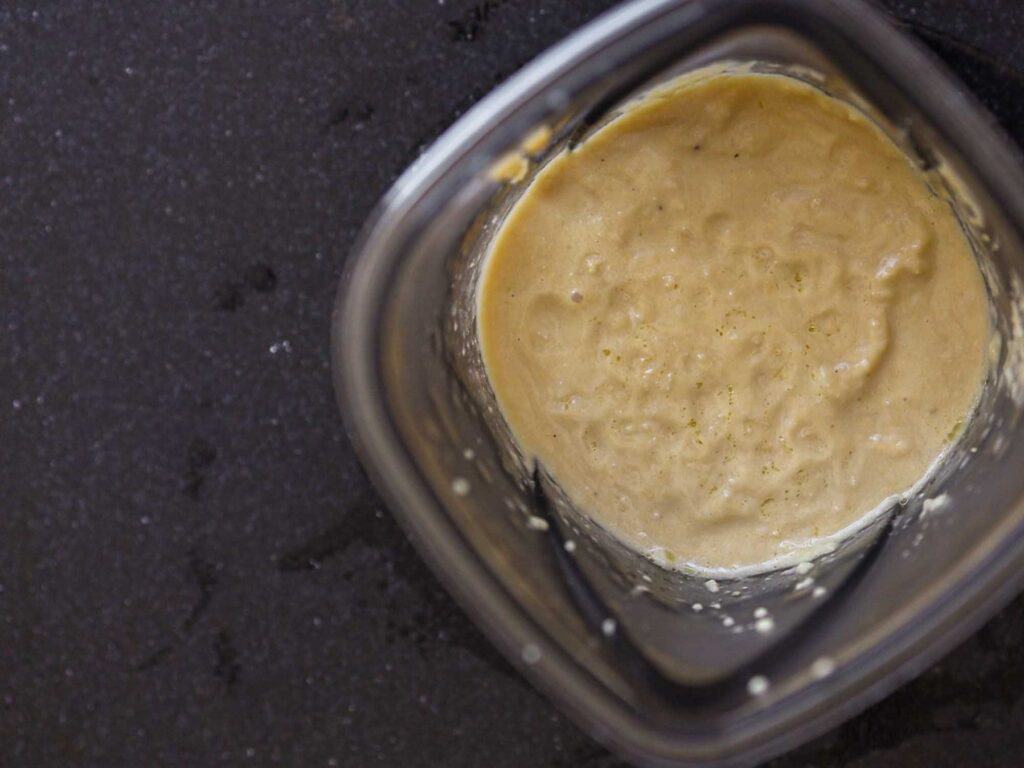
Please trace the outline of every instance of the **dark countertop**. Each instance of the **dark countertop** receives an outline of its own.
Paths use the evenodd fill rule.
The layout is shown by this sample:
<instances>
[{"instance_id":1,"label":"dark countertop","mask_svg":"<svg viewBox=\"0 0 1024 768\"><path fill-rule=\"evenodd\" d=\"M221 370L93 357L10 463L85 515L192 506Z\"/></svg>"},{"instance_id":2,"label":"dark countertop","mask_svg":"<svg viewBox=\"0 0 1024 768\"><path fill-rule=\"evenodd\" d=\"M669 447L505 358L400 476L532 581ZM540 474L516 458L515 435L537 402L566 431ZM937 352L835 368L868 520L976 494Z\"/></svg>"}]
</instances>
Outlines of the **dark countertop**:
<instances>
[{"instance_id":1,"label":"dark countertop","mask_svg":"<svg viewBox=\"0 0 1024 768\"><path fill-rule=\"evenodd\" d=\"M206 765L592 767L622 765L563 718L499 657L431 576L370 488L342 431L329 376L328 319L345 254L376 199L423 147L496 83L611 3L546 0L293 0L243 0L140 3L9 1L0 10L0 443L4 475L0 521L0 765L66 766ZM860 717L773 766L1019 767L1024 749L1024 602L1017 601L945 661ZM1024 142L1024 9L1011 2L899 1L892 8L962 76L1020 142Z\"/></svg>"}]
</instances>

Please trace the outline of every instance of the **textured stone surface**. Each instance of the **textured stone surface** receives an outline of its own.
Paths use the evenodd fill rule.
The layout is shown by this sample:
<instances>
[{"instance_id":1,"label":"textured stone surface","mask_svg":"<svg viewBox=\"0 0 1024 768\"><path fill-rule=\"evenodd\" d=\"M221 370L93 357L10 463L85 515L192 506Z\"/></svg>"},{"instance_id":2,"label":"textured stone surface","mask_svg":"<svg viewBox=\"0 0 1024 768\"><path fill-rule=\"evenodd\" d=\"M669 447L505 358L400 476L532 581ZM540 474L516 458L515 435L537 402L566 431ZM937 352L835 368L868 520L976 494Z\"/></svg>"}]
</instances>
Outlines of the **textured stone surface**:
<instances>
[{"instance_id":1,"label":"textured stone surface","mask_svg":"<svg viewBox=\"0 0 1024 768\"><path fill-rule=\"evenodd\" d=\"M497 82L611 3L607 1L251 0L138 3L9 1L0 8L0 442L4 476L0 522L0 764L39 765L569 766L607 768L621 764L567 722L500 659L423 566L364 478L340 427L328 371L328 318L345 253L374 202L419 150ZM774 765L797 766L1018 766L1024 750L1024 627L1019 600L947 660L864 715ZM894 2L895 12L960 73L1019 141L1024 139L1024 11L1013 3L913 2Z\"/></svg>"}]
</instances>

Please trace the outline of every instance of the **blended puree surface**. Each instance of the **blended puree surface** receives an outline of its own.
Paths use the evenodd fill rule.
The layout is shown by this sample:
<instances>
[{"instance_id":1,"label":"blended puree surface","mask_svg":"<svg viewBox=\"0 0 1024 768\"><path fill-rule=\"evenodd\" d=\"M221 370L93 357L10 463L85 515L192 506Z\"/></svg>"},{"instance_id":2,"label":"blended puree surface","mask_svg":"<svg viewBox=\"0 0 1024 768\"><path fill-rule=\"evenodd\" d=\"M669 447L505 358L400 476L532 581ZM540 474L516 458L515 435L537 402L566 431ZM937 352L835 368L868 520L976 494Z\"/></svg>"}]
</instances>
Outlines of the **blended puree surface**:
<instances>
[{"instance_id":1,"label":"blended puree surface","mask_svg":"<svg viewBox=\"0 0 1024 768\"><path fill-rule=\"evenodd\" d=\"M499 406L523 451L538 458L581 510L634 547L668 564L728 568L796 558L815 539L836 533L919 481L970 415L983 378L989 332L986 296L980 272L953 212L929 188L899 149L860 112L808 85L781 75L720 74L682 79L641 99L572 152L563 152L544 167L511 211L491 246L479 287L478 328L484 363Z\"/></svg>"}]
</instances>

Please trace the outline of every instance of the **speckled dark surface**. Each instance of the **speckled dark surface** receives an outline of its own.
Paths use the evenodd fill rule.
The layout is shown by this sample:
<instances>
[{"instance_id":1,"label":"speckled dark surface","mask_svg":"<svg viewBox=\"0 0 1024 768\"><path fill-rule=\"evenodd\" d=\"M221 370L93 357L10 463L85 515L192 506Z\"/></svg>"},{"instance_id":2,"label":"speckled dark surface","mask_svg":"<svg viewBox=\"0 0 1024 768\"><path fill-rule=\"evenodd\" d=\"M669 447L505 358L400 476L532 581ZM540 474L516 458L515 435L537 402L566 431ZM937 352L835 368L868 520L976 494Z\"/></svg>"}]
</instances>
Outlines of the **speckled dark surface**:
<instances>
[{"instance_id":1,"label":"speckled dark surface","mask_svg":"<svg viewBox=\"0 0 1024 768\"><path fill-rule=\"evenodd\" d=\"M497 655L426 570L361 474L336 413L328 366L328 318L346 251L374 202L417 152L486 91L611 2L403 0L249 0L135 3L8 0L0 10L0 453L4 470L0 500L0 765L65 766L207 765L589 767L622 765L558 714ZM1018 601L926 675L832 734L774 763L775 768L826 766L957 768L1024 765L1024 603ZM1013 2L901 1L891 7L962 76L1012 133L1024 142L1024 8Z\"/></svg>"}]
</instances>

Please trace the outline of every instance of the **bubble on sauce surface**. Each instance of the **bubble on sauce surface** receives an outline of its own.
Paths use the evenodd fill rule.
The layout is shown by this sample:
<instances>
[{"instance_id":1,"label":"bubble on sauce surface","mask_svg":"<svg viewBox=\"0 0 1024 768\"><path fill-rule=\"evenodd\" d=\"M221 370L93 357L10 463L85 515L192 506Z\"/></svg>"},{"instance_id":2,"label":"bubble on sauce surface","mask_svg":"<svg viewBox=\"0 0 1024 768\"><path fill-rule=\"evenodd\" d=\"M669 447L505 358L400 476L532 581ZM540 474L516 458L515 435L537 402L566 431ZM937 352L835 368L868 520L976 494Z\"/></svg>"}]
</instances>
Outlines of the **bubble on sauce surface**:
<instances>
[{"instance_id":1,"label":"bubble on sauce surface","mask_svg":"<svg viewBox=\"0 0 1024 768\"><path fill-rule=\"evenodd\" d=\"M577 325L570 322L569 314L571 310L563 300L551 293L540 293L531 300L526 313L527 322L526 331L535 352L539 354L561 354L572 350L578 343Z\"/></svg>"}]
</instances>

